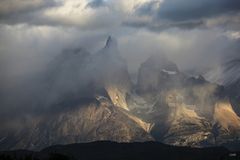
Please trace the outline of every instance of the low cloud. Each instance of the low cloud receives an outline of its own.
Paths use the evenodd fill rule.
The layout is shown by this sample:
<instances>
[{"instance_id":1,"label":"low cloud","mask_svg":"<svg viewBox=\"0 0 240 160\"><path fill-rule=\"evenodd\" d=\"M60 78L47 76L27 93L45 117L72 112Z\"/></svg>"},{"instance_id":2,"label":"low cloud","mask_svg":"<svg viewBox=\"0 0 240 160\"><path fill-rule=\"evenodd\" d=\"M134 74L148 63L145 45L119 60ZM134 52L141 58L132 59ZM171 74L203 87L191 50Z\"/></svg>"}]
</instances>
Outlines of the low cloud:
<instances>
[{"instance_id":1,"label":"low cloud","mask_svg":"<svg viewBox=\"0 0 240 160\"><path fill-rule=\"evenodd\" d=\"M161 32L168 29L173 28L179 28L185 30L189 30L197 27L200 28L205 28L204 22L202 21L196 21L178 22L174 22L168 23L170 22L162 23L143 22L133 21L126 21L122 23L124 24L123 25L130 27L139 28L145 28L151 31L156 32Z\"/></svg>"},{"instance_id":2,"label":"low cloud","mask_svg":"<svg viewBox=\"0 0 240 160\"><path fill-rule=\"evenodd\" d=\"M83 0L79 1L71 0L67 1L61 0L49 0L51 1L35 0L32 1L28 0L24 1L14 0L4 0L0 2L0 23L13 25L24 24L39 26L49 26L74 27L83 30L96 30L120 28L122 27L145 28L154 32L164 31L170 28L190 29L199 28L223 27L227 26L233 28L235 25L235 28L239 27L239 20L237 14L239 14L240 8L240 2L235 0L215 0L211 1L205 0L201 1L183 0L130 0L126 2L125 1L105 0Z\"/></svg>"},{"instance_id":3,"label":"low cloud","mask_svg":"<svg viewBox=\"0 0 240 160\"><path fill-rule=\"evenodd\" d=\"M240 2L235 0L210 0L212 1L205 0L201 1L183 0L165 0L161 5L157 13L157 17L159 18L168 19L174 21L179 21L194 20L198 19L214 17L225 14L233 14L240 11Z\"/></svg>"}]
</instances>

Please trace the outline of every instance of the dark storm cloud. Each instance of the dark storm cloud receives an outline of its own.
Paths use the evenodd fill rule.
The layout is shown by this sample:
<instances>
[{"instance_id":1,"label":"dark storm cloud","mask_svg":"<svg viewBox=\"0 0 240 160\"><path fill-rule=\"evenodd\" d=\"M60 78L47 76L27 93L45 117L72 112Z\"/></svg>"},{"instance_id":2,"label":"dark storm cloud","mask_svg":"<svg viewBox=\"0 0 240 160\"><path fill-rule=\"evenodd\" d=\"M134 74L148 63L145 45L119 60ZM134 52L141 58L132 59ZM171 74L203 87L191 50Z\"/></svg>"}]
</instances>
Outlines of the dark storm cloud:
<instances>
[{"instance_id":1,"label":"dark storm cloud","mask_svg":"<svg viewBox=\"0 0 240 160\"><path fill-rule=\"evenodd\" d=\"M156 1L151 1L149 2L145 2L145 3L141 5L136 7L135 10L136 8L136 13L141 16L144 15L146 15L151 16L155 14L157 8L158 10L159 8L159 6L160 2Z\"/></svg>"},{"instance_id":2,"label":"dark storm cloud","mask_svg":"<svg viewBox=\"0 0 240 160\"><path fill-rule=\"evenodd\" d=\"M175 21L180 21L193 20L212 17L214 16L218 16L223 14L239 12L240 10L240 1L236 0L201 0L202 1L194 0L164 0L156 9L156 4L157 6L159 2L155 1L151 2L148 2L138 7L136 12L140 15L148 15L155 16L155 18L160 19L165 19Z\"/></svg>"},{"instance_id":3,"label":"dark storm cloud","mask_svg":"<svg viewBox=\"0 0 240 160\"><path fill-rule=\"evenodd\" d=\"M179 28L184 30L186 29L190 29L198 27L205 27L203 21L190 21L182 22L178 22L172 23L174 22L168 23L170 22L162 24L154 23L141 22L135 21L128 21L122 23L124 24L122 25L137 28L147 28L149 30L156 32L160 32L170 28Z\"/></svg>"},{"instance_id":4,"label":"dark storm cloud","mask_svg":"<svg viewBox=\"0 0 240 160\"><path fill-rule=\"evenodd\" d=\"M41 23L41 16L41 12L46 9L60 5L60 3L53 0L43 1L45 0L27 0L23 1L15 0L3 0L1 1L0 2L0 23L12 24L25 23L36 23L37 20L40 20L38 23Z\"/></svg>"},{"instance_id":5,"label":"dark storm cloud","mask_svg":"<svg viewBox=\"0 0 240 160\"><path fill-rule=\"evenodd\" d=\"M43 0L32 0L34 1L26 0L25 1L19 0L10 0L9 2L4 0L2 3L0 0L0 24L15 25L22 24L26 24L30 26L46 26L57 27L72 28L77 28L81 30L101 30L108 29L118 24L117 19L122 19L119 13L111 8L107 5L108 1L98 0L92 0L94 1L87 0L83 0L79 1L71 0L60 1L54 0L47 1Z\"/></svg>"},{"instance_id":6,"label":"dark storm cloud","mask_svg":"<svg viewBox=\"0 0 240 160\"><path fill-rule=\"evenodd\" d=\"M200 0L202 1L196 0L167 0L162 3L160 8L157 13L157 17L176 21L181 21L205 18L207 18L224 14L237 12L240 11L240 1L238 0Z\"/></svg>"},{"instance_id":7,"label":"dark storm cloud","mask_svg":"<svg viewBox=\"0 0 240 160\"><path fill-rule=\"evenodd\" d=\"M28 0L24 1L14 0L4 0L0 2L0 23L13 25L23 23L40 26L52 26L75 27L89 30L94 29L105 28L121 24L125 26L136 28L146 28L152 31L162 31L171 28L190 29L198 27L208 27L207 20L217 18L226 15L224 22L221 27L231 24L231 28L238 28L240 22L233 20L231 22L232 17L240 13L240 1L236 0L204 0L200 1L194 0L166 0L164 1L154 0L138 4L133 7L132 14L125 13L124 9L117 10L113 8L118 7L120 2L115 1L95 0L85 0L81 2L73 1L67 1L57 2L53 0L48 1L40 0L34 0L32 1ZM145 21L145 17L149 17L147 21ZM71 11L68 7L72 7ZM214 26L220 25L218 23ZM110 6L116 6L111 8ZM221 19L219 22L223 22Z\"/></svg>"},{"instance_id":8,"label":"dark storm cloud","mask_svg":"<svg viewBox=\"0 0 240 160\"><path fill-rule=\"evenodd\" d=\"M42 0L27 0L23 1L15 0L1 0L0 3L0 17L1 19L6 18L8 18L20 15L21 14L27 14L32 12L36 12L42 9L48 8L51 7L56 6L59 4L53 0L44 1Z\"/></svg>"},{"instance_id":9,"label":"dark storm cloud","mask_svg":"<svg viewBox=\"0 0 240 160\"><path fill-rule=\"evenodd\" d=\"M231 19L235 19L234 18L240 11L240 1L236 0L203 0L199 1L195 0L166 0L162 2L157 1L153 1L147 2L139 6L135 7L135 14L141 17L147 16L150 19L146 22L142 22L141 19L136 21L129 21L122 23L128 26L137 28L142 27L146 28L152 31L160 31L171 28L190 29L198 27L208 27L207 22L209 20L223 16L224 22L230 21L225 18ZM231 26L238 26L238 22L234 21L229 23L235 23ZM221 26L223 27L227 24L215 24Z\"/></svg>"}]
</instances>

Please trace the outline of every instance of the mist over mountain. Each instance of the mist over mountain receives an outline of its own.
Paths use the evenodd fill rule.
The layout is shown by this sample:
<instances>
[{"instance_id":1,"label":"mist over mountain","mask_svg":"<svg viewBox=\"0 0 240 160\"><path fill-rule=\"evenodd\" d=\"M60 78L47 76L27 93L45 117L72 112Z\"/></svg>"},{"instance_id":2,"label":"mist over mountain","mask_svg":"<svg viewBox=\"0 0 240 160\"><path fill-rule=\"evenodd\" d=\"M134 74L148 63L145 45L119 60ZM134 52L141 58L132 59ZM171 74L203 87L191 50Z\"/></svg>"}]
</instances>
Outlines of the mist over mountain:
<instances>
[{"instance_id":1,"label":"mist over mountain","mask_svg":"<svg viewBox=\"0 0 240 160\"><path fill-rule=\"evenodd\" d=\"M163 54L150 56L139 68L137 82L133 82L128 71L126 62L119 52L117 42L114 38L108 36L105 46L99 51L93 54L81 48L65 50L49 63L44 71L33 75L34 78L19 84L19 92L23 91L25 87L30 87L28 95L21 95L18 102L13 96L9 102L5 100L5 104L12 104L11 100L14 100L16 107L21 107L25 109L21 116L15 115L15 119L10 119L3 117L2 123L6 125L6 120L8 125L2 128L0 146L2 150L11 149L29 149L38 150L51 145L108 140L120 142L153 141L157 141L172 145L183 146L201 147L222 145L236 141L240 135L240 119L236 113L235 109L237 106L232 102L231 95L228 88L217 84L209 82L201 75L193 77L183 72ZM17 121L19 121L19 126L11 126Z\"/></svg>"},{"instance_id":2,"label":"mist over mountain","mask_svg":"<svg viewBox=\"0 0 240 160\"><path fill-rule=\"evenodd\" d=\"M71 155L53 155L68 158L75 155L79 158L78 149L72 148L71 144L82 145L83 151L92 145L94 153L97 149L111 148L113 153L118 159L125 158L115 152L126 153L133 151L133 155L142 155L142 160L150 154L166 158L165 154L173 148L173 154L181 155L183 159L192 159L195 153L204 153L204 156L212 155L216 159L224 159L238 156L237 151L240 151L240 48L240 3L236 0L204 0L196 2L189 0L84 0L45 0L0 0L0 152L0 158L14 155L30 155L36 158L51 159L52 153L47 151L69 151ZM145 152L141 152L145 146L150 147ZM160 149L158 154L155 149ZM170 158L176 159L176 155ZM209 153L214 150L214 154Z\"/></svg>"}]
</instances>

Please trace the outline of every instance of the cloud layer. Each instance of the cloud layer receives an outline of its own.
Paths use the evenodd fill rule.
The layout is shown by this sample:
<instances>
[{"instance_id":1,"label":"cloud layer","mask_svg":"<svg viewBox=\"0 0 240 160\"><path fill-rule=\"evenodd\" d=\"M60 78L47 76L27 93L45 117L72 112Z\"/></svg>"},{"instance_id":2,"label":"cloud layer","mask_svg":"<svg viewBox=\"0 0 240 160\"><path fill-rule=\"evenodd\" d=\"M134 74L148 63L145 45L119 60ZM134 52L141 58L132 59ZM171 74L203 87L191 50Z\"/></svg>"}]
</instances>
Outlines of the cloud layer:
<instances>
[{"instance_id":1,"label":"cloud layer","mask_svg":"<svg viewBox=\"0 0 240 160\"><path fill-rule=\"evenodd\" d=\"M83 0L79 1L71 0L67 1L63 0L52 0L48 1L40 0L27 1L15 0L4 0L0 2L0 23L7 24L21 24L23 23L31 25L39 25L71 27L88 30L98 30L124 26L139 28L146 28L152 31L160 31L172 28L190 29L198 27L202 28L206 27L208 28L223 25L235 26L235 28L239 27L239 20L240 2L236 0L214 0L210 1L206 0L201 1L189 0L130 0L126 2L121 0L117 1L111 0Z\"/></svg>"}]
</instances>

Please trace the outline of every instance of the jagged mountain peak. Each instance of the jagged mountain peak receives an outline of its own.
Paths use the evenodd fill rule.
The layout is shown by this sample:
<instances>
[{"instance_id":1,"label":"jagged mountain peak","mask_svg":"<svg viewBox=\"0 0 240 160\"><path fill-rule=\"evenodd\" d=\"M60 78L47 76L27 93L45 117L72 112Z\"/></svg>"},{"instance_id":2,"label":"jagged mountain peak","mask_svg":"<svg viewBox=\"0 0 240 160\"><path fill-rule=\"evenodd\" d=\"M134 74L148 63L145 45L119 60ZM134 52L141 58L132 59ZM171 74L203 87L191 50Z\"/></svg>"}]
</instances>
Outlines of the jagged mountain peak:
<instances>
[{"instance_id":1,"label":"jagged mountain peak","mask_svg":"<svg viewBox=\"0 0 240 160\"><path fill-rule=\"evenodd\" d=\"M131 85L130 78L125 60L119 53L117 46L117 41L113 37L109 36L106 42L106 46L102 49L96 54L95 55L95 60L96 70L97 70L103 84L105 90L107 91L108 95L115 106L123 108L127 110L128 110L127 104L126 101L126 96L128 92L130 92Z\"/></svg>"},{"instance_id":2,"label":"jagged mountain peak","mask_svg":"<svg viewBox=\"0 0 240 160\"><path fill-rule=\"evenodd\" d=\"M98 60L103 61L104 61L105 64L102 66L111 65L116 66L121 66L126 65L125 62L125 61L121 56L118 48L118 44L116 39L111 36L109 36L106 41L105 44L102 49L99 50L95 55ZM110 68L112 67L107 67Z\"/></svg>"},{"instance_id":3,"label":"jagged mountain peak","mask_svg":"<svg viewBox=\"0 0 240 160\"><path fill-rule=\"evenodd\" d=\"M110 46L112 43L116 43L116 41L112 36L108 36L106 43L106 46Z\"/></svg>"},{"instance_id":4,"label":"jagged mountain peak","mask_svg":"<svg viewBox=\"0 0 240 160\"><path fill-rule=\"evenodd\" d=\"M168 58L163 54L155 54L151 56L143 63L142 63L139 69L137 86L138 86L137 90L139 93L148 91L149 92L157 92L164 88L164 87L168 87L173 84L178 84L181 80L181 75L176 64L168 60ZM177 83L173 83L174 80Z\"/></svg>"},{"instance_id":5,"label":"jagged mountain peak","mask_svg":"<svg viewBox=\"0 0 240 160\"><path fill-rule=\"evenodd\" d=\"M117 49L118 44L116 39L111 36L108 36L106 43L104 48L107 49Z\"/></svg>"},{"instance_id":6,"label":"jagged mountain peak","mask_svg":"<svg viewBox=\"0 0 240 160\"><path fill-rule=\"evenodd\" d=\"M73 64L77 63L81 64L85 59L86 58L89 56L90 56L90 54L87 50L83 48L78 47L76 48L69 48L62 50L62 52L55 57L49 64L50 65L60 66L64 63L68 63L70 65L75 65Z\"/></svg>"}]
</instances>

